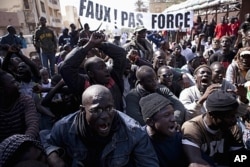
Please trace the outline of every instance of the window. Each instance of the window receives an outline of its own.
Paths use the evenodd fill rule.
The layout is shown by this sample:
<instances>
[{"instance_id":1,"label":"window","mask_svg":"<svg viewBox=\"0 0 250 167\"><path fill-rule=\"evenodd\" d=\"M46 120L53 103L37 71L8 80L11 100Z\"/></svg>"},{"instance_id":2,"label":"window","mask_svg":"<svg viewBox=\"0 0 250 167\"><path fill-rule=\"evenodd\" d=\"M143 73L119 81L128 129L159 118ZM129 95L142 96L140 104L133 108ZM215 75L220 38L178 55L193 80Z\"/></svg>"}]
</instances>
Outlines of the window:
<instances>
[{"instance_id":1,"label":"window","mask_svg":"<svg viewBox=\"0 0 250 167\"><path fill-rule=\"evenodd\" d=\"M28 0L24 0L24 8L26 9L30 9Z\"/></svg>"},{"instance_id":2,"label":"window","mask_svg":"<svg viewBox=\"0 0 250 167\"><path fill-rule=\"evenodd\" d=\"M41 9L43 13L46 13L45 6L43 2L40 2L41 6Z\"/></svg>"},{"instance_id":3,"label":"window","mask_svg":"<svg viewBox=\"0 0 250 167\"><path fill-rule=\"evenodd\" d=\"M49 12L50 16L53 16L53 13L52 8L49 7Z\"/></svg>"},{"instance_id":4,"label":"window","mask_svg":"<svg viewBox=\"0 0 250 167\"><path fill-rule=\"evenodd\" d=\"M57 0L52 0L52 3L56 5L57 5Z\"/></svg>"}]
</instances>

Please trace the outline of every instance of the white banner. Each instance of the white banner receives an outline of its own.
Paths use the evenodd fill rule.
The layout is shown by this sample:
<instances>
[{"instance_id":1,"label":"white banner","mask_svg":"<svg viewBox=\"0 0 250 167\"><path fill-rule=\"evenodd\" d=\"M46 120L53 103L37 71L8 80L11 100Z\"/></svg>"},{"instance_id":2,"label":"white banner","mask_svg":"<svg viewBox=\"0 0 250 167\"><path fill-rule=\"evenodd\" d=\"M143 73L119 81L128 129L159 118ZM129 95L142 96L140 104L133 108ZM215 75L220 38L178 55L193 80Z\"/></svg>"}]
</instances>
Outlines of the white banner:
<instances>
[{"instance_id":1,"label":"white banner","mask_svg":"<svg viewBox=\"0 0 250 167\"><path fill-rule=\"evenodd\" d=\"M79 14L81 17L90 19L95 22L99 22L108 23L119 27L134 28L140 25L144 26L149 30L176 30L181 28L182 30L189 29L193 26L193 11L186 11L159 13L152 13L134 12L127 10L119 10L106 5L100 4L102 3L97 3L91 0L80 0Z\"/></svg>"}]
</instances>

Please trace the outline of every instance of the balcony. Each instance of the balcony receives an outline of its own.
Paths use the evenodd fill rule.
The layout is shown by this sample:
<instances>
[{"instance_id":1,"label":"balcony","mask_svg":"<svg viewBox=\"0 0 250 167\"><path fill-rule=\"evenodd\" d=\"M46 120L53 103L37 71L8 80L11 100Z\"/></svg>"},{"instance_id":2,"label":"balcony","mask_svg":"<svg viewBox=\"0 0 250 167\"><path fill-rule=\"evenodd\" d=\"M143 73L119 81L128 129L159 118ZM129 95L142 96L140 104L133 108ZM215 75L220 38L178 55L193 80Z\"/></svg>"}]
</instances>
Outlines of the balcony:
<instances>
[{"instance_id":1,"label":"balcony","mask_svg":"<svg viewBox=\"0 0 250 167\"><path fill-rule=\"evenodd\" d=\"M36 21L34 13L30 10L25 10L23 11L24 13L26 23L35 23Z\"/></svg>"},{"instance_id":2,"label":"balcony","mask_svg":"<svg viewBox=\"0 0 250 167\"><path fill-rule=\"evenodd\" d=\"M33 3L31 2L26 1L25 3L24 1L24 5L23 10L28 10L28 11L32 10Z\"/></svg>"},{"instance_id":3,"label":"balcony","mask_svg":"<svg viewBox=\"0 0 250 167\"><path fill-rule=\"evenodd\" d=\"M58 1L59 0L49 0L49 6L54 9L56 10L60 10L60 5Z\"/></svg>"},{"instance_id":4,"label":"balcony","mask_svg":"<svg viewBox=\"0 0 250 167\"><path fill-rule=\"evenodd\" d=\"M55 27L57 28L62 27L62 21L61 23L62 19L61 18L57 18L53 17L55 18L50 18L50 26Z\"/></svg>"}]
</instances>

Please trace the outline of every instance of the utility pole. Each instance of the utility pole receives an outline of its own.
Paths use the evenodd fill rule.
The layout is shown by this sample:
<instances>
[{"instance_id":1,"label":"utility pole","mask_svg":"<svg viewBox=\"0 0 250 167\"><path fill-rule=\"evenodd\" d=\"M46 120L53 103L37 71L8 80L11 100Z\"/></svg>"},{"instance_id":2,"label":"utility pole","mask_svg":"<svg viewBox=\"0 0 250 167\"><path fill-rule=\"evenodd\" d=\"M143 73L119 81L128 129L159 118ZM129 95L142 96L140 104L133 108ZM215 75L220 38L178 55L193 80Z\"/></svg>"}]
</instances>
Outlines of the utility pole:
<instances>
[{"instance_id":1,"label":"utility pole","mask_svg":"<svg viewBox=\"0 0 250 167\"><path fill-rule=\"evenodd\" d=\"M38 26L40 16L37 4L37 0L34 0L34 2L36 14L37 18L36 16L35 21L37 25L35 26Z\"/></svg>"},{"instance_id":2,"label":"utility pole","mask_svg":"<svg viewBox=\"0 0 250 167\"><path fill-rule=\"evenodd\" d=\"M240 22L244 22L244 17L246 13L250 13L249 9L250 3L250 1L248 0L242 0L242 2L240 10L240 19L239 17L240 21Z\"/></svg>"}]
</instances>

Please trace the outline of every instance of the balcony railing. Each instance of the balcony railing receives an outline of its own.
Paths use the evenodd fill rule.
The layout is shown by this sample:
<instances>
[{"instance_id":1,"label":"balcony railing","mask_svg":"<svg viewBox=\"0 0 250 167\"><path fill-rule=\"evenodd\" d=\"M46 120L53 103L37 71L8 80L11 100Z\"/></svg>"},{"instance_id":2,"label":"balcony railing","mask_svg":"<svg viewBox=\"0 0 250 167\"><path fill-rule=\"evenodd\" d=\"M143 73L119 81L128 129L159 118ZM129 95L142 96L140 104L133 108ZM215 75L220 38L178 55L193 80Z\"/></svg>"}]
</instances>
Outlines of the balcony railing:
<instances>
[{"instance_id":1,"label":"balcony railing","mask_svg":"<svg viewBox=\"0 0 250 167\"><path fill-rule=\"evenodd\" d=\"M55 5L58 5L58 1L56 0L50 0L48 1Z\"/></svg>"},{"instance_id":2,"label":"balcony railing","mask_svg":"<svg viewBox=\"0 0 250 167\"><path fill-rule=\"evenodd\" d=\"M52 18L52 22L59 23L61 23L61 19L57 18Z\"/></svg>"}]
</instances>

